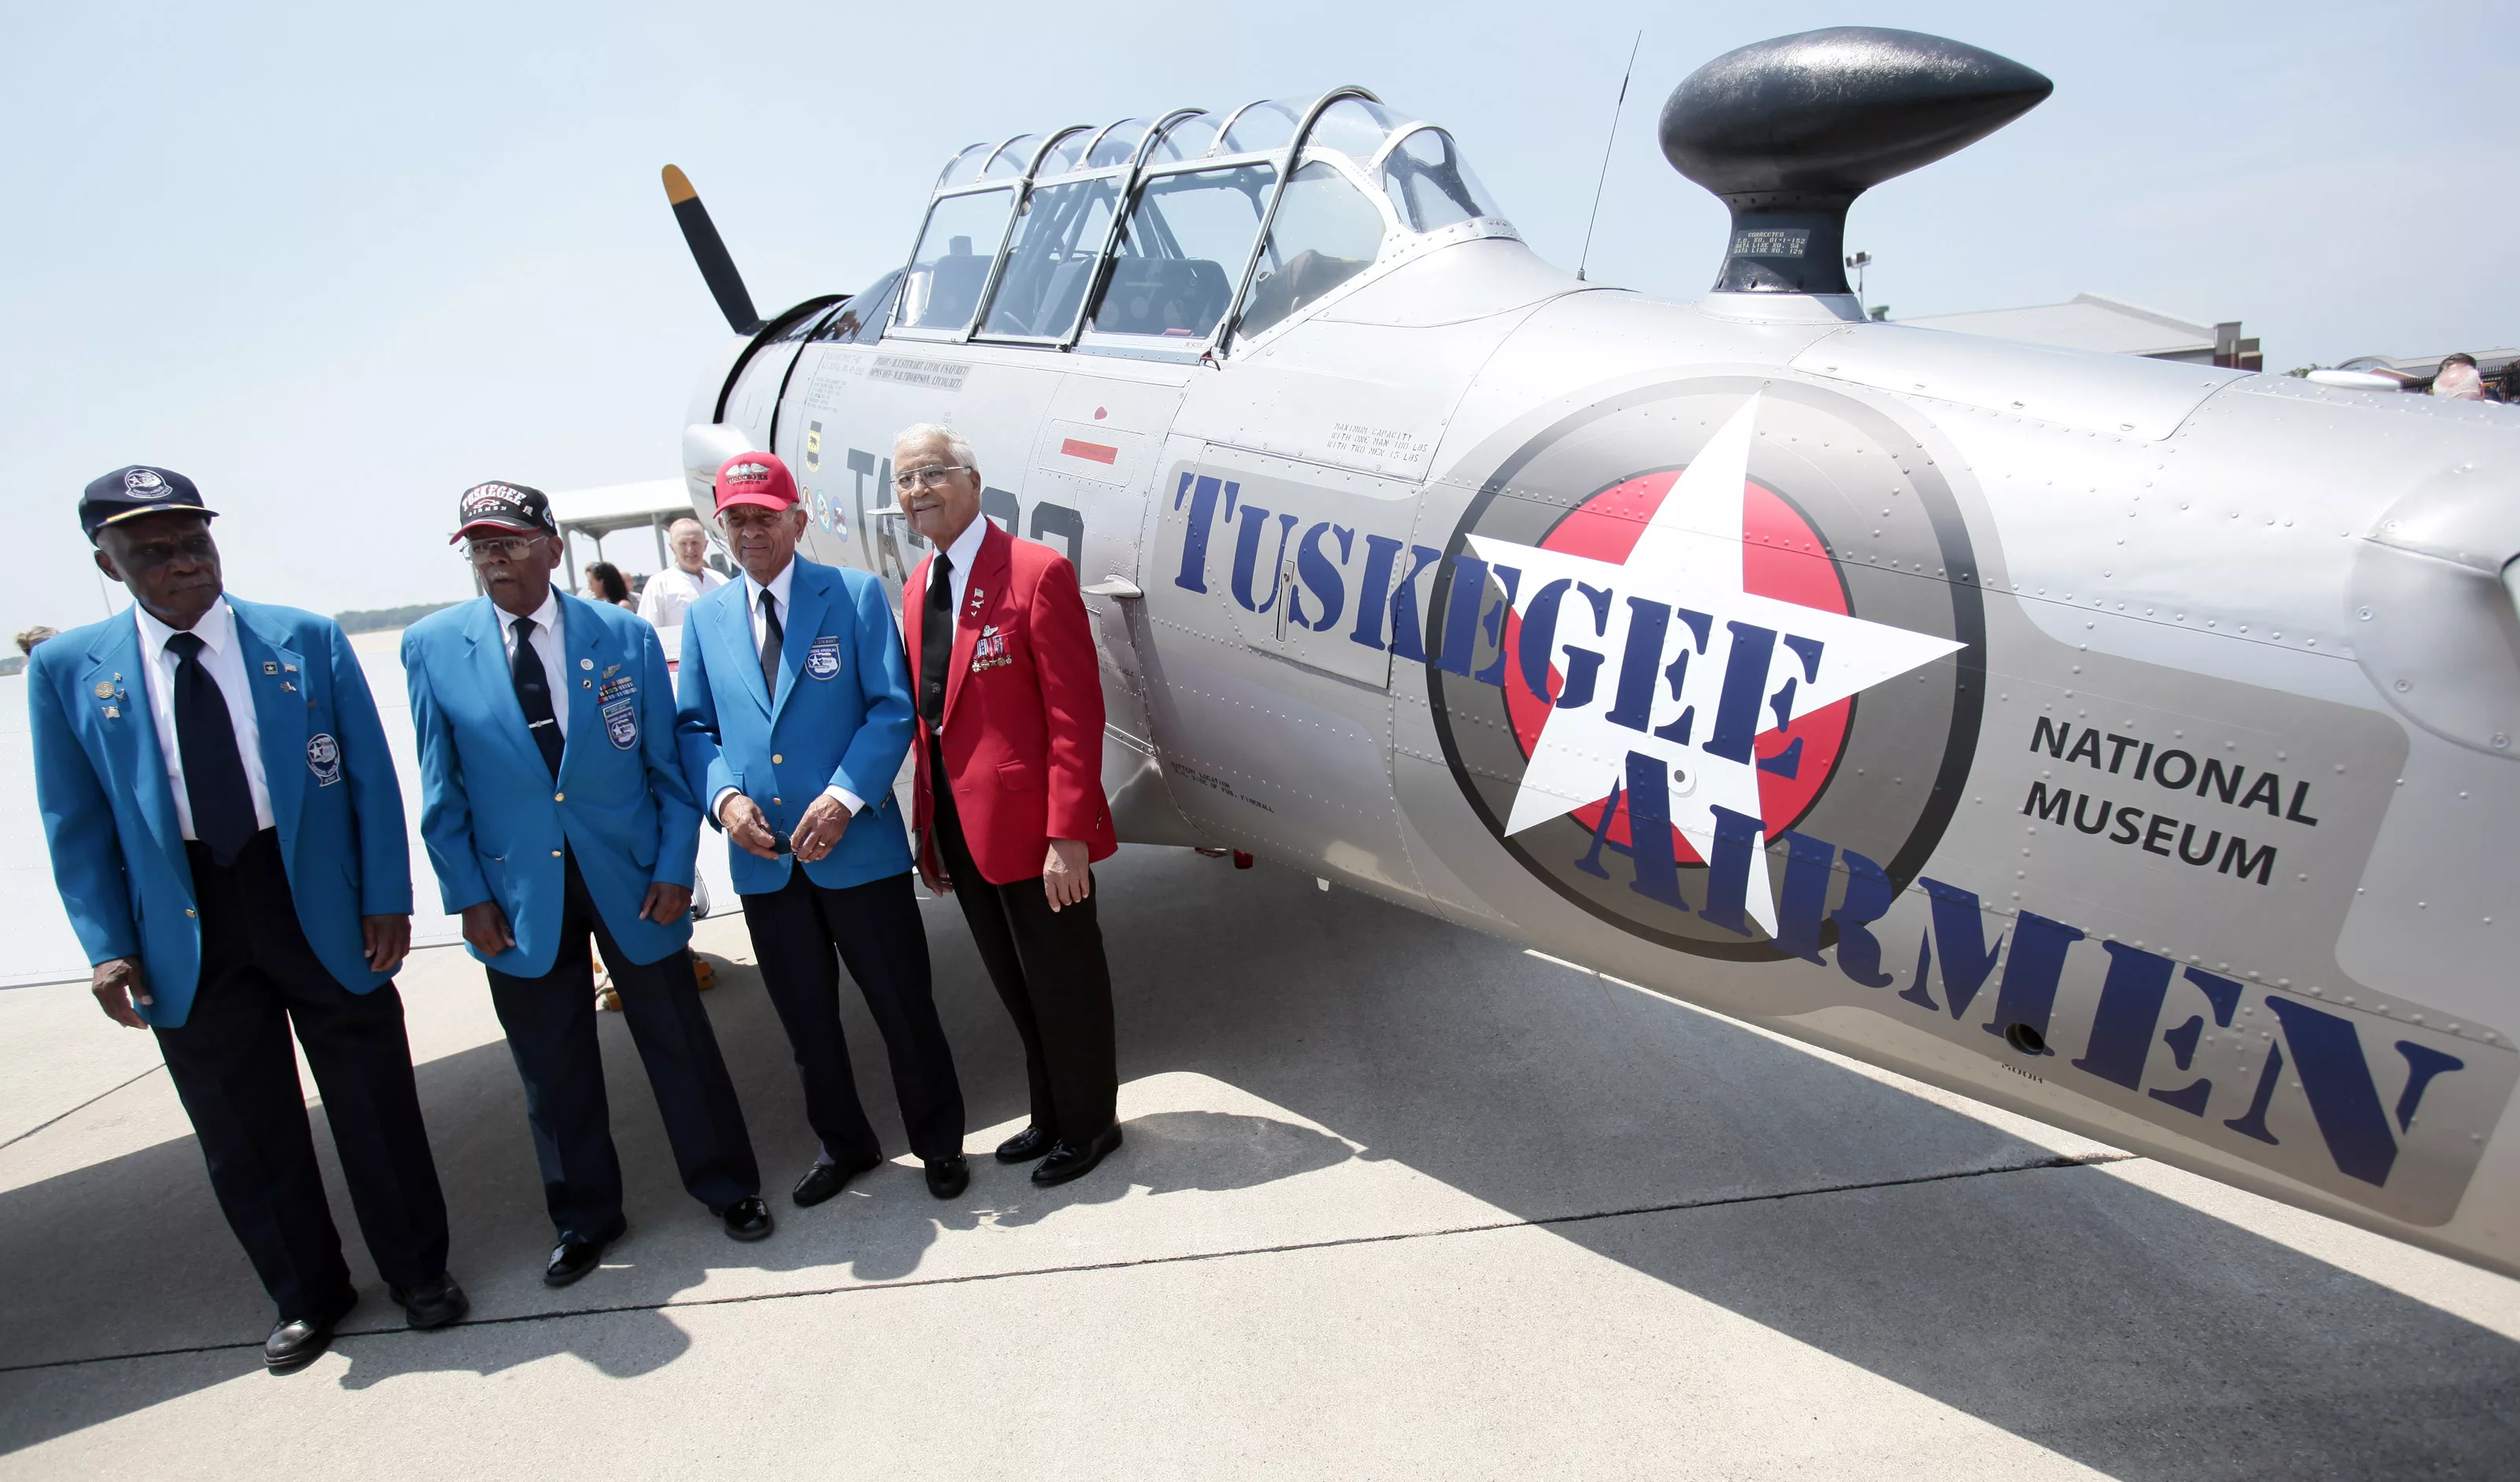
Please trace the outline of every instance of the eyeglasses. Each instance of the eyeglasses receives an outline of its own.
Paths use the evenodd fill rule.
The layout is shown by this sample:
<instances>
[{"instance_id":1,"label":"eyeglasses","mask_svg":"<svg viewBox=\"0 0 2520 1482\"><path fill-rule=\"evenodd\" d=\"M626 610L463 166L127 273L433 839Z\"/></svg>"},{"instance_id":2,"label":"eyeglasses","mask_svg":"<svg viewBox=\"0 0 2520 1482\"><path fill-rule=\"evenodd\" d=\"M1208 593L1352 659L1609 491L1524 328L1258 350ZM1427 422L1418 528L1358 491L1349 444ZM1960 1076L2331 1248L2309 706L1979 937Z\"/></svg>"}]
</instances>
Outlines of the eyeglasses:
<instances>
[{"instance_id":1,"label":"eyeglasses","mask_svg":"<svg viewBox=\"0 0 2520 1482\"><path fill-rule=\"evenodd\" d=\"M464 544L465 555L472 562L478 564L501 559L520 562L543 537L509 536L505 537L468 539Z\"/></svg>"},{"instance_id":2,"label":"eyeglasses","mask_svg":"<svg viewBox=\"0 0 2520 1482\"><path fill-rule=\"evenodd\" d=\"M915 489L931 489L937 487L955 472L971 471L971 466L946 465L898 472L893 478L893 486L898 492L907 493Z\"/></svg>"}]
</instances>

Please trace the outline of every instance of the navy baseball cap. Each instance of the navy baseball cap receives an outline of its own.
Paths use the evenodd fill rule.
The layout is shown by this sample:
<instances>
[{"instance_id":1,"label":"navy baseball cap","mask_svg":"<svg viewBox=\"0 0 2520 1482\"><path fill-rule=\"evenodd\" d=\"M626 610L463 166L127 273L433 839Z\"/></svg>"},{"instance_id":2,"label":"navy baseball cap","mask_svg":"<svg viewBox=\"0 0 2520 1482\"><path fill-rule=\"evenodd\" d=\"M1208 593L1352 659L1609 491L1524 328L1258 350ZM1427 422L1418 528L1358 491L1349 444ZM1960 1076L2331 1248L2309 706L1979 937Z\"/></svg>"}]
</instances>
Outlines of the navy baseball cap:
<instances>
[{"instance_id":1,"label":"navy baseball cap","mask_svg":"<svg viewBox=\"0 0 2520 1482\"><path fill-rule=\"evenodd\" d=\"M549 498L539 489L505 481L488 481L466 490L459 502L459 528L449 543L459 542L477 532L558 536L559 530L549 509Z\"/></svg>"},{"instance_id":2,"label":"navy baseball cap","mask_svg":"<svg viewBox=\"0 0 2520 1482\"><path fill-rule=\"evenodd\" d=\"M142 516L168 510L190 510L207 518L216 514L203 506L197 486L185 475L160 468L134 465L115 470L89 482L78 507L82 528L92 541L101 528Z\"/></svg>"}]
</instances>

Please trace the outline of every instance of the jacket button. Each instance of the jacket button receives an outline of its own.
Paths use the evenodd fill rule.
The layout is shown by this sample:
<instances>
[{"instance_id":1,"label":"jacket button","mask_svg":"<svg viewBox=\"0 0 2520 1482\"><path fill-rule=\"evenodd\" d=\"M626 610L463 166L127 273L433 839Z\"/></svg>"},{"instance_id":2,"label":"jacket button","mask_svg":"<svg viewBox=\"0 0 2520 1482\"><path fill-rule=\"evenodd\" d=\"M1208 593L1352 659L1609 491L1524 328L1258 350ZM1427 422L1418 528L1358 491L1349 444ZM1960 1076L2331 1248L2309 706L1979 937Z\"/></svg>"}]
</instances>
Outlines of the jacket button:
<instances>
[{"instance_id":1,"label":"jacket button","mask_svg":"<svg viewBox=\"0 0 2520 1482\"><path fill-rule=\"evenodd\" d=\"M558 858L562 857L563 851L555 849L552 853L552 857Z\"/></svg>"},{"instance_id":2,"label":"jacket button","mask_svg":"<svg viewBox=\"0 0 2520 1482\"><path fill-rule=\"evenodd\" d=\"M188 907L185 913L189 920L197 917L197 911Z\"/></svg>"},{"instance_id":3,"label":"jacket button","mask_svg":"<svg viewBox=\"0 0 2520 1482\"><path fill-rule=\"evenodd\" d=\"M774 753L771 759L774 765L784 764L784 757L782 754Z\"/></svg>"},{"instance_id":4,"label":"jacket button","mask_svg":"<svg viewBox=\"0 0 2520 1482\"><path fill-rule=\"evenodd\" d=\"M774 796L773 801L774 805L782 805L783 799Z\"/></svg>"},{"instance_id":5,"label":"jacket button","mask_svg":"<svg viewBox=\"0 0 2520 1482\"><path fill-rule=\"evenodd\" d=\"M564 792L555 792L555 802L564 802Z\"/></svg>"}]
</instances>

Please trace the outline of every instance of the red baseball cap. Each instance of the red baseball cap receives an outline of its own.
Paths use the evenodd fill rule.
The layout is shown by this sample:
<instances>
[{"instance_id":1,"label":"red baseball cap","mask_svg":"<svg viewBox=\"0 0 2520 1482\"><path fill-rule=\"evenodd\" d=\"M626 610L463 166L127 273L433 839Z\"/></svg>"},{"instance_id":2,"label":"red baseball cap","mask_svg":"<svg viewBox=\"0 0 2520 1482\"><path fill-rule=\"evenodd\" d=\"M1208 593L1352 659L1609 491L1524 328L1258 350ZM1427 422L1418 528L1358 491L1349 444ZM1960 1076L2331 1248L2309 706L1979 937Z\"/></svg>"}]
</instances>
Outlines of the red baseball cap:
<instances>
[{"instance_id":1,"label":"red baseball cap","mask_svg":"<svg viewBox=\"0 0 2520 1482\"><path fill-rule=\"evenodd\" d=\"M721 512L734 505L750 505L777 510L790 509L800 501L792 473L778 456L765 452L744 452L727 460L717 472L713 483L716 510Z\"/></svg>"}]
</instances>

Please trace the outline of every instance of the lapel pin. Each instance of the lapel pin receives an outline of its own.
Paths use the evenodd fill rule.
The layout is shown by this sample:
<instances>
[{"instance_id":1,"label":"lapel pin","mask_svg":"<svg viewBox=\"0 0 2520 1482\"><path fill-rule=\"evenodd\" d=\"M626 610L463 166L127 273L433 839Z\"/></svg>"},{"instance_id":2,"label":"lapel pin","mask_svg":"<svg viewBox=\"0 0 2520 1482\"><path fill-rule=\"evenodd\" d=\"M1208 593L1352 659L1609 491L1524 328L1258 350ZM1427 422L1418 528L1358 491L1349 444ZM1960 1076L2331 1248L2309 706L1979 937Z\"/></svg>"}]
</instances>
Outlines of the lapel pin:
<instances>
[{"instance_id":1,"label":"lapel pin","mask_svg":"<svg viewBox=\"0 0 2520 1482\"><path fill-rule=\"evenodd\" d=\"M100 681L94 685L93 694L100 699L112 698L114 694L114 686L112 682Z\"/></svg>"},{"instance_id":2,"label":"lapel pin","mask_svg":"<svg viewBox=\"0 0 2520 1482\"><path fill-rule=\"evenodd\" d=\"M297 665L283 662L282 666L283 672L290 673L293 673L297 672Z\"/></svg>"},{"instance_id":3,"label":"lapel pin","mask_svg":"<svg viewBox=\"0 0 2520 1482\"><path fill-rule=\"evenodd\" d=\"M581 679L581 687L585 689L592 689L594 682L590 679Z\"/></svg>"},{"instance_id":4,"label":"lapel pin","mask_svg":"<svg viewBox=\"0 0 2520 1482\"><path fill-rule=\"evenodd\" d=\"M297 687L293 682L286 680L282 680L282 690L287 693L294 693Z\"/></svg>"},{"instance_id":5,"label":"lapel pin","mask_svg":"<svg viewBox=\"0 0 2520 1482\"><path fill-rule=\"evenodd\" d=\"M112 704L107 704L104 709L103 714L105 719L120 719L120 712L118 707Z\"/></svg>"},{"instance_id":6,"label":"lapel pin","mask_svg":"<svg viewBox=\"0 0 2520 1482\"><path fill-rule=\"evenodd\" d=\"M263 673L267 676L277 674L279 670L279 666L276 661L265 661L262 666Z\"/></svg>"},{"instance_id":7,"label":"lapel pin","mask_svg":"<svg viewBox=\"0 0 2520 1482\"><path fill-rule=\"evenodd\" d=\"M603 677L609 678L615 675L618 671L620 666L616 664L607 666L603 671Z\"/></svg>"},{"instance_id":8,"label":"lapel pin","mask_svg":"<svg viewBox=\"0 0 2520 1482\"><path fill-rule=\"evenodd\" d=\"M580 666L582 670L591 670L595 668L594 660L590 657L582 657L580 660Z\"/></svg>"}]
</instances>

